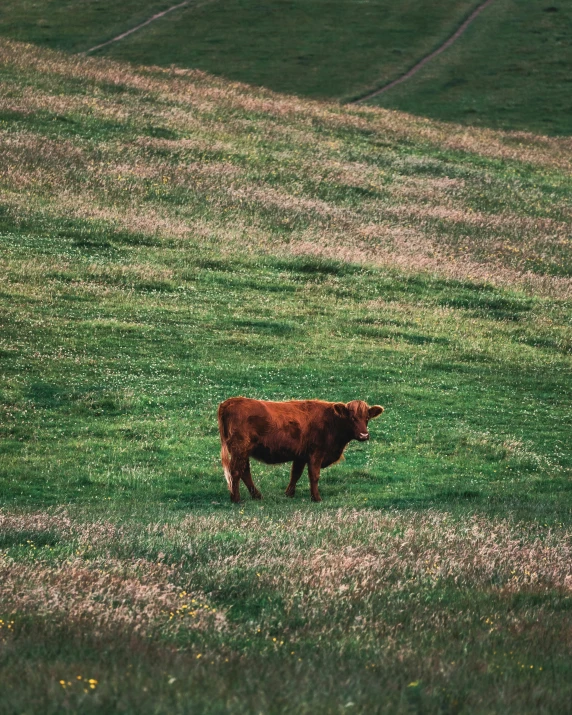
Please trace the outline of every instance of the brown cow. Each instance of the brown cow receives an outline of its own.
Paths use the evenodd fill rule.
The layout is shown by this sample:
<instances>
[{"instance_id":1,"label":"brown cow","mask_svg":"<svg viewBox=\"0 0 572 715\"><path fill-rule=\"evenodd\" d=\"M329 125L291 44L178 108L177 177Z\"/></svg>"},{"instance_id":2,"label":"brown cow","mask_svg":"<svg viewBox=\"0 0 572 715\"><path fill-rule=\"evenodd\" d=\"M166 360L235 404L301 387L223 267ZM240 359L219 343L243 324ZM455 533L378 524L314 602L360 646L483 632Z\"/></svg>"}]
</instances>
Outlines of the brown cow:
<instances>
[{"instance_id":1,"label":"brown cow","mask_svg":"<svg viewBox=\"0 0 572 715\"><path fill-rule=\"evenodd\" d=\"M239 483L241 478L254 499L262 499L261 495L253 482L250 469L250 457L268 464L278 464L292 461L290 482L286 490L286 496L294 497L297 482L307 464L308 468L312 501L321 502L318 486L320 470L339 461L347 444L352 440L367 441L369 437L367 426L368 420L379 416L385 409L380 406L368 406L366 402L355 400L348 403L334 403L317 400L278 402L264 401L242 397L232 397L219 405L218 418L221 443L221 458L232 501L237 504L240 500Z\"/></svg>"}]
</instances>

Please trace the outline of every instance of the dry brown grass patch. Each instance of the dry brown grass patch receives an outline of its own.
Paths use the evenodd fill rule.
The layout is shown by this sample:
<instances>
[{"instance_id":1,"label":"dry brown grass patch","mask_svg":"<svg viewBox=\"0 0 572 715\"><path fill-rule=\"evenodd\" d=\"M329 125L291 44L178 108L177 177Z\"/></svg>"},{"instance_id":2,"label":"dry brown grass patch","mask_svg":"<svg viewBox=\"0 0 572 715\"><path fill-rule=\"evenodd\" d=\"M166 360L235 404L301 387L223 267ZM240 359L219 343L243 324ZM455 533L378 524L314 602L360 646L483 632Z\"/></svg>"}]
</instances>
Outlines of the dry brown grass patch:
<instances>
[{"instance_id":1,"label":"dry brown grass patch","mask_svg":"<svg viewBox=\"0 0 572 715\"><path fill-rule=\"evenodd\" d=\"M65 621L66 625L83 624L97 631L128 632L144 636L153 634L159 629L175 632L182 628L186 630L209 630L225 628L226 619L224 614L208 604L208 600L202 593L189 593L177 587L169 580L173 578L173 569L143 560L136 561L92 560L87 564L82 558L70 559L58 564L36 563L31 564L19 563L0 555L0 602L3 612L11 616L24 614Z\"/></svg>"}]
</instances>

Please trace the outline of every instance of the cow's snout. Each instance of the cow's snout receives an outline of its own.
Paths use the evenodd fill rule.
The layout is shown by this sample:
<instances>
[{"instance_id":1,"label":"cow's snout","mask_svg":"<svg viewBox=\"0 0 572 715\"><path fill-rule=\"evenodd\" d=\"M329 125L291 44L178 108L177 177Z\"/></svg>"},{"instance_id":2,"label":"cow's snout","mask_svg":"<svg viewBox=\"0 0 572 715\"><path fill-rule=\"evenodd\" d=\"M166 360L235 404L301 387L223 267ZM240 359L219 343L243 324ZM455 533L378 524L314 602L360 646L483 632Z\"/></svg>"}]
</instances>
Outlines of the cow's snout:
<instances>
[{"instance_id":1,"label":"cow's snout","mask_svg":"<svg viewBox=\"0 0 572 715\"><path fill-rule=\"evenodd\" d=\"M369 440L370 436L368 432L363 432L365 433L359 433L359 441L365 441Z\"/></svg>"}]
</instances>

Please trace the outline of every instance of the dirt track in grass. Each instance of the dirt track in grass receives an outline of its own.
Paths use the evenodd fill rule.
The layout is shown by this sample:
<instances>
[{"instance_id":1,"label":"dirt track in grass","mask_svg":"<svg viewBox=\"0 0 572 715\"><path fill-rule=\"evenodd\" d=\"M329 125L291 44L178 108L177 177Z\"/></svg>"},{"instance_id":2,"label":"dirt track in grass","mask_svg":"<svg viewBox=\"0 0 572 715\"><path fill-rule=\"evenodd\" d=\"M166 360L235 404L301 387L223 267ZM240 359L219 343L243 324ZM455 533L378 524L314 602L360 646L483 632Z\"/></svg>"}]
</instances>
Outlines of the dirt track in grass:
<instances>
[{"instance_id":1,"label":"dirt track in grass","mask_svg":"<svg viewBox=\"0 0 572 715\"><path fill-rule=\"evenodd\" d=\"M384 93L393 87L405 81L414 75L431 60L450 47L467 29L481 12L487 8L494 0L486 0L480 4L446 41L435 50L423 58L407 72L401 76L380 88L373 91L353 101L352 103L360 103L366 101Z\"/></svg>"},{"instance_id":2,"label":"dirt track in grass","mask_svg":"<svg viewBox=\"0 0 572 715\"><path fill-rule=\"evenodd\" d=\"M169 13L175 10L183 7L189 5L189 0L182 2L154 15L144 22L130 29L107 41L99 44L90 48L81 54L88 54L104 47L108 45L121 40L164 16Z\"/></svg>"}]
</instances>

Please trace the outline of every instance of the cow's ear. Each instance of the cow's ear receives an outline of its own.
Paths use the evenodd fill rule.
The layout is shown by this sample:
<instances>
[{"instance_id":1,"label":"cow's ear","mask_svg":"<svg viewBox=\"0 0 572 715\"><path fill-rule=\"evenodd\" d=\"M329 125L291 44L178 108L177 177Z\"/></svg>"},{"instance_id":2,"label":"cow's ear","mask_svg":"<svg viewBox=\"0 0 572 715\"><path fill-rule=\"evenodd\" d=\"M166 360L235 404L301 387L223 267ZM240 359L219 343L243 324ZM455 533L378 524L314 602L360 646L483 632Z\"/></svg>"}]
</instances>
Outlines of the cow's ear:
<instances>
[{"instance_id":1,"label":"cow's ear","mask_svg":"<svg viewBox=\"0 0 572 715\"><path fill-rule=\"evenodd\" d=\"M340 417L347 417L348 415L348 410L347 406L343 403L340 402L333 405L333 409L336 415Z\"/></svg>"},{"instance_id":2,"label":"cow's ear","mask_svg":"<svg viewBox=\"0 0 572 715\"><path fill-rule=\"evenodd\" d=\"M372 419L377 417L383 413L384 412L384 408L382 406L376 405L374 406L369 407L369 419Z\"/></svg>"}]
</instances>

